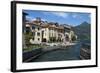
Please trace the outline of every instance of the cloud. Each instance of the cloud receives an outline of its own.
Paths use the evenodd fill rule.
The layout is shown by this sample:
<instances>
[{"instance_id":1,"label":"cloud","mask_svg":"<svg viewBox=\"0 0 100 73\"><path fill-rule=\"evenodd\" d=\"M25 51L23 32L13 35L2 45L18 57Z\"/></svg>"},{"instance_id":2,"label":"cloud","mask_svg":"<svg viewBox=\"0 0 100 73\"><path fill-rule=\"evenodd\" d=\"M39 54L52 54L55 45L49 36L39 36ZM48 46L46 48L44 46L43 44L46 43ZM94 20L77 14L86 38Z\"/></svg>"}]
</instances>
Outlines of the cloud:
<instances>
[{"instance_id":1,"label":"cloud","mask_svg":"<svg viewBox=\"0 0 100 73\"><path fill-rule=\"evenodd\" d=\"M76 14L72 14L72 17L78 19L82 19L82 16L78 14L74 13Z\"/></svg>"},{"instance_id":2,"label":"cloud","mask_svg":"<svg viewBox=\"0 0 100 73\"><path fill-rule=\"evenodd\" d=\"M58 16L64 18L68 17L68 14L63 12L43 12L43 14L47 15L52 14L56 16Z\"/></svg>"},{"instance_id":3,"label":"cloud","mask_svg":"<svg viewBox=\"0 0 100 73\"><path fill-rule=\"evenodd\" d=\"M73 18L77 18L79 16L77 14L73 14L72 16Z\"/></svg>"},{"instance_id":4,"label":"cloud","mask_svg":"<svg viewBox=\"0 0 100 73\"><path fill-rule=\"evenodd\" d=\"M33 18L29 16L26 16L26 19L30 21L33 21L37 19L35 18ZM46 21L48 20L44 19L41 18L42 21Z\"/></svg>"},{"instance_id":5,"label":"cloud","mask_svg":"<svg viewBox=\"0 0 100 73\"><path fill-rule=\"evenodd\" d=\"M55 12L53 12L51 13L57 16L63 17L64 18L68 17L68 14L66 13L61 12L57 13Z\"/></svg>"},{"instance_id":6,"label":"cloud","mask_svg":"<svg viewBox=\"0 0 100 73\"><path fill-rule=\"evenodd\" d=\"M91 18L91 15L87 13L85 13L77 14L79 13L75 13L71 15L73 16L71 17L79 19L83 19L84 17Z\"/></svg>"},{"instance_id":7,"label":"cloud","mask_svg":"<svg viewBox=\"0 0 100 73\"><path fill-rule=\"evenodd\" d=\"M42 21L48 21L46 19L42 19Z\"/></svg>"},{"instance_id":8,"label":"cloud","mask_svg":"<svg viewBox=\"0 0 100 73\"><path fill-rule=\"evenodd\" d=\"M31 16L26 16L27 21L28 20L31 21L35 18L29 17Z\"/></svg>"}]
</instances>

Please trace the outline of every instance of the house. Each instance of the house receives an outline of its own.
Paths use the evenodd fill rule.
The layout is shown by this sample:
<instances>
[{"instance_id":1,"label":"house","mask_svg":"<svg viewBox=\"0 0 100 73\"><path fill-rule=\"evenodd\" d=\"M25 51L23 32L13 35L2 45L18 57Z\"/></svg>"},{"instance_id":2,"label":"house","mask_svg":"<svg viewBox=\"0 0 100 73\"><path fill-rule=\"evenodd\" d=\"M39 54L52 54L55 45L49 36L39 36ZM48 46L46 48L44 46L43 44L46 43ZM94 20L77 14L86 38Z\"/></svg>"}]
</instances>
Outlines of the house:
<instances>
[{"instance_id":1,"label":"house","mask_svg":"<svg viewBox=\"0 0 100 73\"><path fill-rule=\"evenodd\" d=\"M71 31L74 35L74 33L71 28L71 26L65 25L61 25L57 23L52 22L42 21L41 18L37 17L36 20L34 20L30 22L26 22L26 29L25 30L28 34L28 32L32 32L32 36L33 36L31 40L30 38L30 42L33 44L41 44L43 42L67 42L71 41Z\"/></svg>"}]
</instances>

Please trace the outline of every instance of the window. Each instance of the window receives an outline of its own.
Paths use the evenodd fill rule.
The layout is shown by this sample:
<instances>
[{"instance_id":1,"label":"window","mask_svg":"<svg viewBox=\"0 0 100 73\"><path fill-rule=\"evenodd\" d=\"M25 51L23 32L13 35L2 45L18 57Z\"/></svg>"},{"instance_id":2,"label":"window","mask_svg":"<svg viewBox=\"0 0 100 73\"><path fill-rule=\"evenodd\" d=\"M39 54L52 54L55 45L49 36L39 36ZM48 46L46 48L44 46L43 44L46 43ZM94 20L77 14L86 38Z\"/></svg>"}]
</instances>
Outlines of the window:
<instances>
[{"instance_id":1,"label":"window","mask_svg":"<svg viewBox=\"0 0 100 73\"><path fill-rule=\"evenodd\" d=\"M38 41L40 41L40 38L38 38Z\"/></svg>"},{"instance_id":2,"label":"window","mask_svg":"<svg viewBox=\"0 0 100 73\"><path fill-rule=\"evenodd\" d=\"M39 26L38 29L39 30L40 30Z\"/></svg>"},{"instance_id":3,"label":"window","mask_svg":"<svg viewBox=\"0 0 100 73\"><path fill-rule=\"evenodd\" d=\"M35 29L35 26L32 26L32 29Z\"/></svg>"},{"instance_id":4,"label":"window","mask_svg":"<svg viewBox=\"0 0 100 73\"><path fill-rule=\"evenodd\" d=\"M40 34L41 33L37 32L37 36L40 36Z\"/></svg>"},{"instance_id":5,"label":"window","mask_svg":"<svg viewBox=\"0 0 100 73\"><path fill-rule=\"evenodd\" d=\"M26 33L28 34L30 32L30 28L28 27L26 27Z\"/></svg>"}]
</instances>

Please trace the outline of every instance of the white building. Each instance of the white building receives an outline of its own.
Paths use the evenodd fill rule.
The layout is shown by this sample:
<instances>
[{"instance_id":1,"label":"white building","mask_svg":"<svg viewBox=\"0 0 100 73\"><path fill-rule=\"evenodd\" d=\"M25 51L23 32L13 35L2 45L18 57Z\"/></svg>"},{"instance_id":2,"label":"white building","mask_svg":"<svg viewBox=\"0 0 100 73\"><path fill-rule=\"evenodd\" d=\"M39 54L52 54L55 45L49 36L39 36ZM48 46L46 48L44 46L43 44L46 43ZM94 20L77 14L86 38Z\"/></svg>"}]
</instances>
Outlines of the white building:
<instances>
[{"instance_id":1,"label":"white building","mask_svg":"<svg viewBox=\"0 0 100 73\"><path fill-rule=\"evenodd\" d=\"M31 22L26 22L26 30L25 28L26 32L32 32L33 34L33 38L29 41L34 44L39 44L43 42L67 42L71 40L70 37L71 39L70 32L72 32L71 27L70 26L66 26L60 25L57 23L53 23L51 22L49 23L45 21L43 21L39 18L35 18L37 19Z\"/></svg>"}]
</instances>

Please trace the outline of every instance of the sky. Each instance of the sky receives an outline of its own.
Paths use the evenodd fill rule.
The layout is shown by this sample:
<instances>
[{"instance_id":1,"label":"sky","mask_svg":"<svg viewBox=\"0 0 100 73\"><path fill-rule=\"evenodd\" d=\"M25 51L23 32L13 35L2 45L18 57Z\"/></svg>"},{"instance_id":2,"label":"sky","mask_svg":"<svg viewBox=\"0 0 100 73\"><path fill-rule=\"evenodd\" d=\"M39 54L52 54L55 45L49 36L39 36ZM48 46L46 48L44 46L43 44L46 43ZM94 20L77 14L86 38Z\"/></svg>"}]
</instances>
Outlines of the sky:
<instances>
[{"instance_id":1,"label":"sky","mask_svg":"<svg viewBox=\"0 0 100 73\"><path fill-rule=\"evenodd\" d=\"M24 10L22 11L28 14L26 17L27 20L32 21L36 19L36 17L40 17L41 19L41 20L49 22L56 22L60 24L66 24L74 26L80 25L82 22L86 22L91 23L91 14L90 13L86 13L72 12L61 12L47 11L43 11L29 10Z\"/></svg>"}]
</instances>

